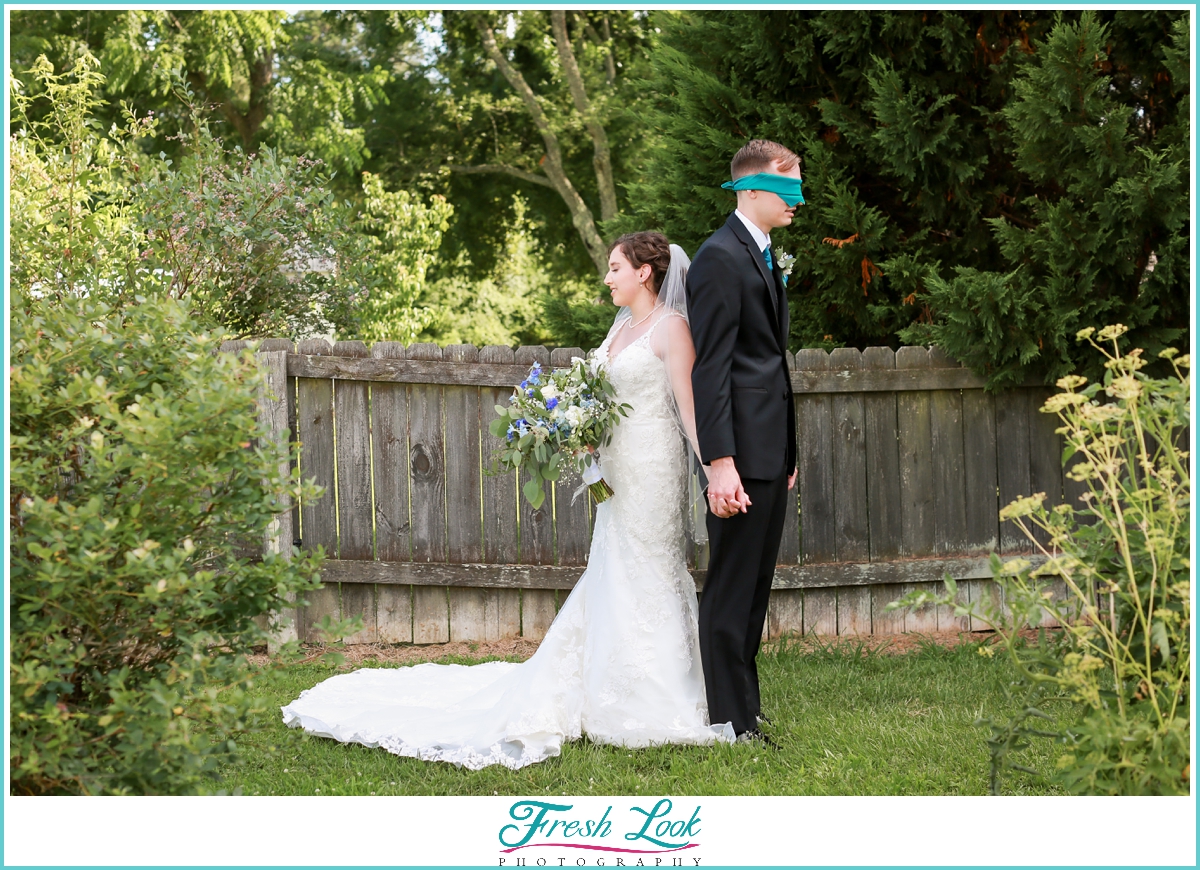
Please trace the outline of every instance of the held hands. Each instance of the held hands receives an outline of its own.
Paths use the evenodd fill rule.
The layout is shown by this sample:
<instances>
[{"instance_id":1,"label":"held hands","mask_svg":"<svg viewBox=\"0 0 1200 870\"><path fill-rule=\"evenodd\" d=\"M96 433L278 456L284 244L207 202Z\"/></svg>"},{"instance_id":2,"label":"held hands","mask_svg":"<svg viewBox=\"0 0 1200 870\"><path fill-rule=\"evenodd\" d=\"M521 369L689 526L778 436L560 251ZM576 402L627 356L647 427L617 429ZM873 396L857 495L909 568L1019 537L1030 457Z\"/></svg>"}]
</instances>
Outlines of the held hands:
<instances>
[{"instance_id":1,"label":"held hands","mask_svg":"<svg viewBox=\"0 0 1200 870\"><path fill-rule=\"evenodd\" d=\"M707 497L710 509L719 518L728 518L739 512L746 513L751 502L742 485L733 457L723 457L713 461L707 473L708 479Z\"/></svg>"},{"instance_id":2,"label":"held hands","mask_svg":"<svg viewBox=\"0 0 1200 870\"><path fill-rule=\"evenodd\" d=\"M721 518L728 518L739 512L745 513L751 502L743 487L732 457L724 457L713 462L711 466L705 466L705 471L708 482L707 495L710 507L714 514ZM799 468L794 468L788 477L787 484L789 491L795 486Z\"/></svg>"}]
</instances>

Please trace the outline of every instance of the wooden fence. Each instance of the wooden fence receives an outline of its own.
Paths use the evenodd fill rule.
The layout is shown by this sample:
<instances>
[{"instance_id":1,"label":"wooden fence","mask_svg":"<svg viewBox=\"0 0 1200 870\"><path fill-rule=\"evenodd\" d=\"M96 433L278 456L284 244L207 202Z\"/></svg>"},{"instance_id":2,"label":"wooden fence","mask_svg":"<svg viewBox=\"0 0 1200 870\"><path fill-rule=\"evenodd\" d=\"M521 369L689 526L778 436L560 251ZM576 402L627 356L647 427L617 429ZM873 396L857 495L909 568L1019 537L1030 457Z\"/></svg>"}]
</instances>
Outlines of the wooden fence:
<instances>
[{"instance_id":1,"label":"wooden fence","mask_svg":"<svg viewBox=\"0 0 1200 870\"><path fill-rule=\"evenodd\" d=\"M292 434L301 444L298 474L325 487L326 496L281 515L265 546L297 540L304 549L325 548L324 588L284 618L284 636L312 637L311 625L327 614L362 615L364 627L347 642L485 641L516 635L540 639L587 562L593 507L586 499L570 500L579 479L566 473L539 511L518 497L520 483L514 474L491 476L485 470L498 441L486 431L495 404L503 403L534 361L557 367L582 350L377 343L267 340L256 347L268 380L262 414L279 438ZM770 638L790 632L847 635L975 628L948 609L888 613L884 605L921 584L938 584L946 571L960 581L960 595L970 599L992 593L987 555L1033 553L1021 530L998 520L999 508L1018 496L1045 491L1051 504L1076 496L1079 485L1063 477L1057 418L1038 412L1050 390L1036 385L987 394L981 380L935 348L803 350L789 359L796 400L799 478L790 500L765 631ZM706 553L691 553L689 566L702 586ZM227 342L223 349L240 350L246 342Z\"/></svg>"}]
</instances>

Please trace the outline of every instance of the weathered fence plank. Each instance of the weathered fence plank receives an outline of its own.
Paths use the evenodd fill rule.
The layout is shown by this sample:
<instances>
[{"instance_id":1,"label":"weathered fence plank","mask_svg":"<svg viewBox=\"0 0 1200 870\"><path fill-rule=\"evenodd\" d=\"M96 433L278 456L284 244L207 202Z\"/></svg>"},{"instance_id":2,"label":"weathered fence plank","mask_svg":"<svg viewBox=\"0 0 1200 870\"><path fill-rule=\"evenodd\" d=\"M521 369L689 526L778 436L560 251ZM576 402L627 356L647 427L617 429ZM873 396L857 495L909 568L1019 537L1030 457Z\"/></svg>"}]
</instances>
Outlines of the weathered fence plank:
<instances>
[{"instance_id":1,"label":"weathered fence plank","mask_svg":"<svg viewBox=\"0 0 1200 870\"><path fill-rule=\"evenodd\" d=\"M806 564L836 561L833 478L833 434L832 395L801 395L796 397L797 431L799 440L797 485L800 516L802 562ZM829 366L829 355L820 348L799 351L796 356L797 371L826 370Z\"/></svg>"},{"instance_id":2,"label":"weathered fence plank","mask_svg":"<svg viewBox=\"0 0 1200 870\"><path fill-rule=\"evenodd\" d=\"M834 431L833 486L836 560L840 562L868 561L870 554L867 490L867 458L865 436L865 399L863 394L836 394L831 398ZM862 366L861 353L855 348L838 348L830 353L830 365L833 370L858 371Z\"/></svg>"},{"instance_id":3,"label":"weathered fence plank","mask_svg":"<svg viewBox=\"0 0 1200 870\"><path fill-rule=\"evenodd\" d=\"M313 480L324 489L324 494L316 500L305 500L301 506L301 538L306 549L323 548L328 556L337 555L337 538L333 404L333 386L331 380L299 378L297 390L297 422L301 444L300 473L304 480ZM327 583L321 589L306 593L307 605L302 608L299 635L303 640L318 640L311 627L327 615L337 619L340 614L340 599L338 586ZM333 349L324 339L312 339L299 342L299 351L309 354L329 354Z\"/></svg>"},{"instance_id":4,"label":"weathered fence plank","mask_svg":"<svg viewBox=\"0 0 1200 870\"><path fill-rule=\"evenodd\" d=\"M772 589L767 616L767 635L769 639L775 639L788 635L802 635L804 631L803 609L804 601L804 591L799 589Z\"/></svg>"},{"instance_id":5,"label":"weathered fence plank","mask_svg":"<svg viewBox=\"0 0 1200 870\"><path fill-rule=\"evenodd\" d=\"M999 530L997 484L997 450L995 401L992 395L981 390L969 390L962 393L965 483L968 496L964 511L966 526L966 552L991 552L997 549Z\"/></svg>"},{"instance_id":6,"label":"weathered fence plank","mask_svg":"<svg viewBox=\"0 0 1200 870\"><path fill-rule=\"evenodd\" d=\"M410 544L409 487L408 406L407 386L401 384L375 382L371 388L371 409L374 486L374 511L376 535L376 558L386 562L407 561L411 558ZM376 621L379 641L389 643L412 643L412 589L407 586L380 585L376 589ZM402 359L405 353L404 345L393 342L378 342L371 349L373 358Z\"/></svg>"},{"instance_id":7,"label":"weathered fence plank","mask_svg":"<svg viewBox=\"0 0 1200 870\"><path fill-rule=\"evenodd\" d=\"M965 508L967 501L962 391L946 390L930 392L931 455L933 476L934 552L946 555L968 552ZM935 607L932 616L938 631L948 630L957 623L953 615L953 606ZM935 347L929 349L929 364L935 368L957 368L959 363Z\"/></svg>"},{"instance_id":8,"label":"weathered fence plank","mask_svg":"<svg viewBox=\"0 0 1200 870\"><path fill-rule=\"evenodd\" d=\"M516 473L511 471L494 474L485 474L483 478L483 509L485 557L488 562L509 565L517 562L518 538ZM495 597L492 602L496 615L496 630L499 637L519 636L521 631L520 606L520 592L517 588L495 589ZM481 414L486 421L493 419L496 405L506 406L514 387L501 388L481 386ZM507 347L489 346L479 350L480 363L511 365L514 358L513 350ZM500 442L486 433L487 447L482 451L485 466L490 468L492 455Z\"/></svg>"},{"instance_id":9,"label":"weathered fence plank","mask_svg":"<svg viewBox=\"0 0 1200 870\"><path fill-rule=\"evenodd\" d=\"M816 588L804 590L804 633L825 636L837 636L837 588Z\"/></svg>"},{"instance_id":10,"label":"weathered fence plank","mask_svg":"<svg viewBox=\"0 0 1200 870\"><path fill-rule=\"evenodd\" d=\"M412 601L413 587L409 585L387 585L381 584L375 586L376 600L376 616L378 639L381 643L413 643L413 606Z\"/></svg>"},{"instance_id":11,"label":"weathered fence plank","mask_svg":"<svg viewBox=\"0 0 1200 870\"><path fill-rule=\"evenodd\" d=\"M556 615L558 598L553 590L521 589L521 635L537 641L543 638Z\"/></svg>"},{"instance_id":12,"label":"weathered fence plank","mask_svg":"<svg viewBox=\"0 0 1200 870\"><path fill-rule=\"evenodd\" d=\"M941 554L967 553L966 505L967 501L962 392L952 391L932 391L930 408L935 532L934 551ZM929 354L930 366L943 368L957 368L959 364L936 348L931 348Z\"/></svg>"},{"instance_id":13,"label":"weathered fence plank","mask_svg":"<svg viewBox=\"0 0 1200 870\"><path fill-rule=\"evenodd\" d=\"M872 605L869 587L838 586L837 591L837 623L839 635L868 635L872 633Z\"/></svg>"},{"instance_id":14,"label":"weathered fence plank","mask_svg":"<svg viewBox=\"0 0 1200 870\"><path fill-rule=\"evenodd\" d=\"M297 403L296 399L297 379L287 375L287 357L283 356L283 376L286 382L284 393L286 399L287 429L289 433L289 446L296 452L299 439L296 415ZM289 339L275 338L262 339L258 349L258 353L277 352L281 351L287 354L294 354L296 349L295 343ZM300 505L297 499L291 506L291 523L293 542L299 538L300 522ZM295 482L299 481L297 461L293 455L289 462L290 478Z\"/></svg>"},{"instance_id":15,"label":"weathered fence plank","mask_svg":"<svg viewBox=\"0 0 1200 870\"><path fill-rule=\"evenodd\" d=\"M900 478L902 551L906 556L935 552L934 483L932 463L932 433L930 421L931 394L926 392L906 392L897 394L897 427L900 455ZM921 347L901 347L896 354L896 367L914 368L930 365L928 350Z\"/></svg>"},{"instance_id":16,"label":"weathered fence plank","mask_svg":"<svg viewBox=\"0 0 1200 870\"><path fill-rule=\"evenodd\" d=\"M486 425L481 418L480 389L472 386L446 385L444 389L448 560L452 563L479 562L483 557L482 516L480 466L481 428ZM488 626L488 599L496 595L491 589L448 589L450 636L452 640L481 641L496 633L496 629ZM443 360L459 364L472 364L478 361L478 350L472 345L451 345L443 349Z\"/></svg>"},{"instance_id":17,"label":"weathered fence plank","mask_svg":"<svg viewBox=\"0 0 1200 870\"><path fill-rule=\"evenodd\" d=\"M369 426L368 385L364 382L343 381L334 384L334 418L338 497L339 559L373 559L370 435ZM373 586L348 586L341 589L341 603L344 614L360 614L363 621L362 629L343 638L346 643L375 643L378 634ZM343 357L365 358L368 354L366 346L360 341L338 341L334 345L332 354Z\"/></svg>"},{"instance_id":18,"label":"weathered fence plank","mask_svg":"<svg viewBox=\"0 0 1200 870\"><path fill-rule=\"evenodd\" d=\"M864 398L865 428L868 479L868 521L871 561L883 561L899 557L901 550L900 476L896 397L892 392L868 393ZM862 365L864 369L888 371L895 368L895 354L889 347L876 347L863 350Z\"/></svg>"},{"instance_id":19,"label":"weathered fence plank","mask_svg":"<svg viewBox=\"0 0 1200 870\"><path fill-rule=\"evenodd\" d=\"M409 427L411 507L413 559L419 562L442 562L446 560L445 468L443 412L443 388L439 385L412 384L409 389ZM413 631L415 643L434 643L449 641L449 611L446 590L415 586L413 593ZM407 348L406 355L409 359L438 360L442 358L441 348L433 344L416 344Z\"/></svg>"},{"instance_id":20,"label":"weathered fence plank","mask_svg":"<svg viewBox=\"0 0 1200 870\"><path fill-rule=\"evenodd\" d=\"M444 388L445 426L446 494L448 525L448 556L450 562L479 562L483 557L480 452L481 446L481 428L486 428L486 419L481 419L480 397L478 388L448 385ZM478 351L473 345L456 345L444 348L444 356L449 362L474 363L478 361Z\"/></svg>"},{"instance_id":21,"label":"weathered fence plank","mask_svg":"<svg viewBox=\"0 0 1200 870\"><path fill-rule=\"evenodd\" d=\"M932 463L932 432L930 416L932 397L930 392L906 391L897 394L897 432L900 460L901 531L902 553L909 556L934 552L935 532L934 477ZM902 347L896 353L897 369L914 369L931 367L928 349L921 347ZM936 632L936 614L925 608L920 611L906 613L904 619L905 631ZM896 599L913 590L914 585L904 584L889 590L881 590L881 598L889 594Z\"/></svg>"},{"instance_id":22,"label":"weathered fence plank","mask_svg":"<svg viewBox=\"0 0 1200 870\"><path fill-rule=\"evenodd\" d=\"M1030 453L1029 410L1027 397L1023 391L1010 391L996 395L997 467L999 505L1001 509L1019 497L1030 495ZM1032 546L1014 521L1000 523L1000 551L1006 554L1032 553Z\"/></svg>"}]
</instances>

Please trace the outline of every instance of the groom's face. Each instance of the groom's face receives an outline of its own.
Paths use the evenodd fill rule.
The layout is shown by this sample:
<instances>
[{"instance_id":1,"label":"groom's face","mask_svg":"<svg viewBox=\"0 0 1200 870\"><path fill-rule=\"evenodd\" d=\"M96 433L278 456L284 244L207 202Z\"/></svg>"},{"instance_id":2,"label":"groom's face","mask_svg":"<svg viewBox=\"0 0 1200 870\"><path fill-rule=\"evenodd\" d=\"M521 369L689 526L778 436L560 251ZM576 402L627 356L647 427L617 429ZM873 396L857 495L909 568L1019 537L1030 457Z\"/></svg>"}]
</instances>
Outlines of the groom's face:
<instances>
[{"instance_id":1,"label":"groom's face","mask_svg":"<svg viewBox=\"0 0 1200 870\"><path fill-rule=\"evenodd\" d=\"M742 192L750 195L745 203L754 213L748 213L739 196L739 208L760 227L772 229L789 226L793 220L796 210L801 204L789 206L775 193L760 190ZM778 161L773 161L768 172L801 180L800 168L798 164L787 170L780 169Z\"/></svg>"}]
</instances>

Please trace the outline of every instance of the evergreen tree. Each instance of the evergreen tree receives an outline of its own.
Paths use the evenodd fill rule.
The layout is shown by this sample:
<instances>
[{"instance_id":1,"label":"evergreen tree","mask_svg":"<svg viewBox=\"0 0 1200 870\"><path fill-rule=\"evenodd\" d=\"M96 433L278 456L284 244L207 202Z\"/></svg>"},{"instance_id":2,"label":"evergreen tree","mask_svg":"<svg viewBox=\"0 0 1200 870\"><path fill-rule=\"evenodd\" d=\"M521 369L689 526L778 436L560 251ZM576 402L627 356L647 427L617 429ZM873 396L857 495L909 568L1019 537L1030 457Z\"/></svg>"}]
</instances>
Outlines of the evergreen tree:
<instances>
[{"instance_id":1,"label":"evergreen tree","mask_svg":"<svg viewBox=\"0 0 1200 870\"><path fill-rule=\"evenodd\" d=\"M662 31L649 84L660 100L647 125L658 132L644 170L629 192L634 211L621 228L658 228L692 253L734 207L734 197L721 189L732 154L749 138L769 138L790 146L802 156L806 201L792 226L772 236L776 247L799 256L789 283L793 347L885 344L934 339L1001 383L1063 370L1073 351L1058 339L1074 332L1067 320L1072 297L1096 303L1073 308L1095 318L1177 329L1186 324L1187 225L1178 216L1186 207L1187 169L1180 166L1187 137L1186 14L1171 12L1053 13L996 11L872 12L806 11L661 13L655 21ZM1069 265L1045 245L1071 217L1055 209L1064 196L1093 214L1082 251ZM1076 281L1074 293L1048 305L1044 288L1053 260L1060 287ZM1124 177L1116 213L1100 220L1102 191ZM1087 106L1062 105L1072 82L1090 93ZM1004 306L976 314L1001 284ZM1091 53L1067 58L1073 32L1076 49ZM1058 176L1068 167L1079 176L1074 183ZM1008 279L1019 262L1026 278ZM1037 248L1040 267L1024 263ZM1048 157L1066 147L1062 160Z\"/></svg>"},{"instance_id":2,"label":"evergreen tree","mask_svg":"<svg viewBox=\"0 0 1200 870\"><path fill-rule=\"evenodd\" d=\"M927 298L937 316L932 324L919 324L902 331L901 338L914 343L934 342L975 369L989 372L994 383L1018 383L1031 363L1055 378L1075 369L1076 333L1086 327L1120 322L1131 328L1128 340L1152 356L1176 342L1187 328L1189 313L1189 184L1187 119L1188 33L1186 17L1175 19L1169 44L1156 47L1162 70L1179 88L1178 114L1156 117L1122 103L1105 58L1114 31L1088 12L1077 21L1056 24L1045 46L1019 70L1012 99L1003 111L1016 168L1038 188L1013 205L1027 219L988 218L1005 263L998 271L957 264L952 277L936 276L929 280Z\"/></svg>"}]
</instances>

